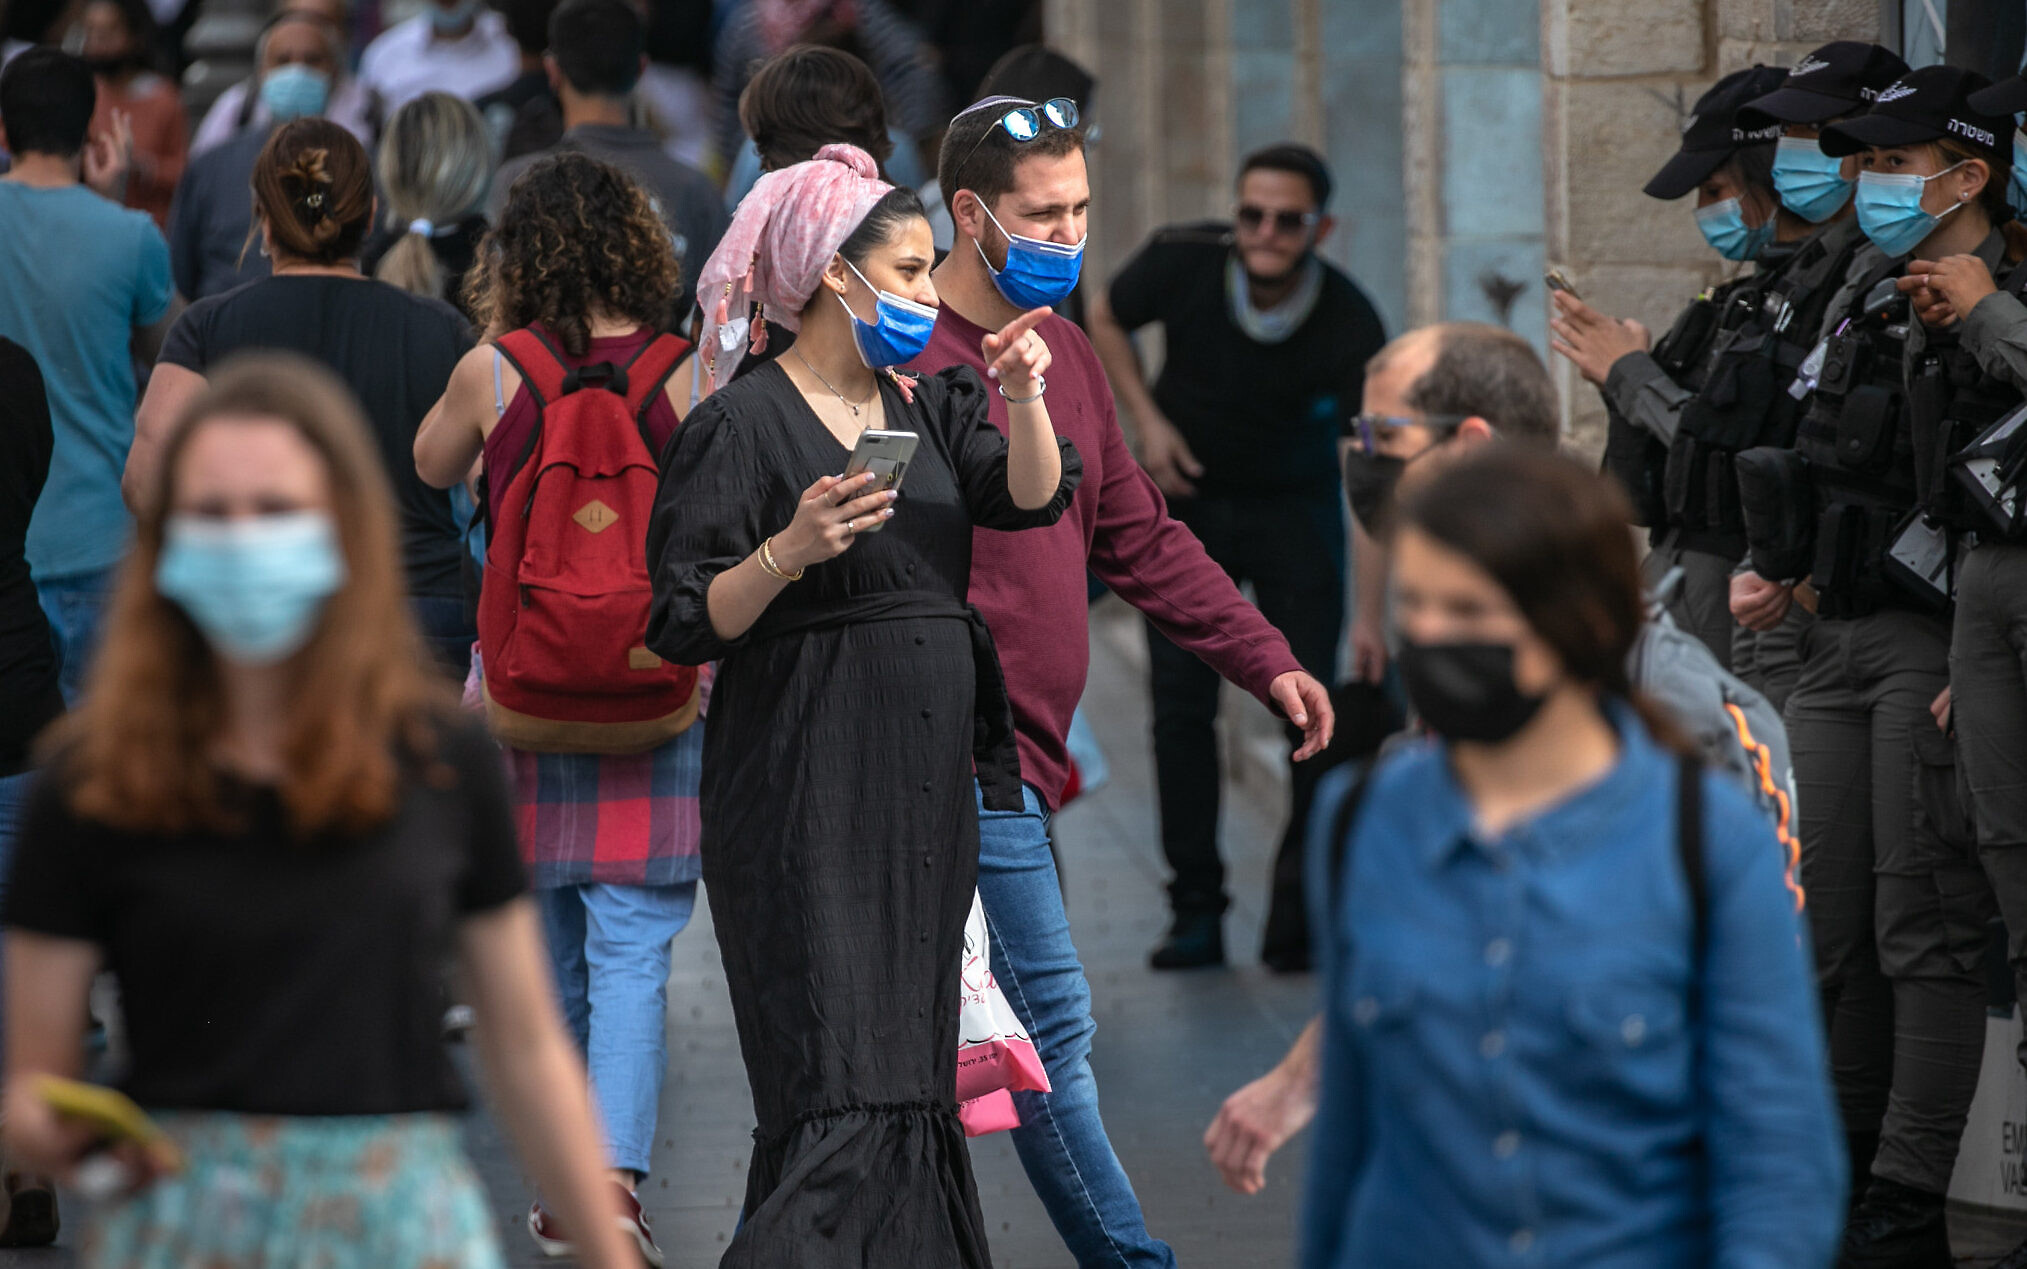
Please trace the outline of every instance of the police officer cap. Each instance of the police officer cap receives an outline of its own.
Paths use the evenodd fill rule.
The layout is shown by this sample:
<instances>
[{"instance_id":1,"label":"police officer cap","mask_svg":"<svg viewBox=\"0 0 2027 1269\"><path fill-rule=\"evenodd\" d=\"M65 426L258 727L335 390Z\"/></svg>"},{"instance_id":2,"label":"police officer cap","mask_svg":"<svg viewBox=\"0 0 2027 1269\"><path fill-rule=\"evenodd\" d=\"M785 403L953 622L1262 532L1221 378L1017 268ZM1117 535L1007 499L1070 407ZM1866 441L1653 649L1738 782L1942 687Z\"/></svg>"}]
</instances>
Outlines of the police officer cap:
<instances>
[{"instance_id":1,"label":"police officer cap","mask_svg":"<svg viewBox=\"0 0 2027 1269\"><path fill-rule=\"evenodd\" d=\"M1973 110L1967 98L1990 83L1981 73L1957 67L1934 65L1914 70L1880 93L1867 114L1827 126L1818 141L1825 155L1840 156L1854 154L1869 147L1887 148L1932 142L1949 137L2001 160L2010 161L2011 118Z\"/></svg>"},{"instance_id":2,"label":"police officer cap","mask_svg":"<svg viewBox=\"0 0 2027 1269\"><path fill-rule=\"evenodd\" d=\"M1676 199L1695 189L1743 146L1777 141L1779 125L1750 129L1740 127L1736 117L1741 106L1778 88L1788 73L1785 69L1758 65L1723 77L1699 99L1684 126L1680 151L1643 187L1646 194L1659 199Z\"/></svg>"},{"instance_id":3,"label":"police officer cap","mask_svg":"<svg viewBox=\"0 0 2027 1269\"><path fill-rule=\"evenodd\" d=\"M2027 75L2017 74L1971 94L1967 101L1973 110L1992 115L2012 115L2027 109Z\"/></svg>"},{"instance_id":4,"label":"police officer cap","mask_svg":"<svg viewBox=\"0 0 2027 1269\"><path fill-rule=\"evenodd\" d=\"M1909 69L1901 57L1876 44L1854 41L1835 41L1809 53L1790 69L1787 80L1779 89L1744 106L1738 113L1739 126L1754 130L1772 124L1819 124L1868 107L1879 93L1907 74Z\"/></svg>"}]
</instances>

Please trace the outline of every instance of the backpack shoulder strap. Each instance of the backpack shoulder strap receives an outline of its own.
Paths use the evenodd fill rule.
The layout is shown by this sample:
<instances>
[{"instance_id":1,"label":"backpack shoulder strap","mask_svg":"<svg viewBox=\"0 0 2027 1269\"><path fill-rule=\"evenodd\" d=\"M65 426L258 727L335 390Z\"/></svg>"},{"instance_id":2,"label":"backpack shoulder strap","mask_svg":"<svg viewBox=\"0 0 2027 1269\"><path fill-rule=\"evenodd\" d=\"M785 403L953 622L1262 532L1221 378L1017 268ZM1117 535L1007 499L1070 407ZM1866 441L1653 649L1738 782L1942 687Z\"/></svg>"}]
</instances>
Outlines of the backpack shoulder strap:
<instances>
[{"instance_id":1,"label":"backpack shoulder strap","mask_svg":"<svg viewBox=\"0 0 2027 1269\"><path fill-rule=\"evenodd\" d=\"M561 354L537 328L529 327L507 333L495 341L495 346L520 375L534 398L539 411L564 395L564 381L569 369Z\"/></svg>"},{"instance_id":2,"label":"backpack shoulder strap","mask_svg":"<svg viewBox=\"0 0 2027 1269\"><path fill-rule=\"evenodd\" d=\"M649 340L628 362L626 368L628 389L626 399L629 413L639 421L645 432L645 417L657 395L664 391L668 380L691 347L688 341L672 334L662 333Z\"/></svg>"},{"instance_id":3,"label":"backpack shoulder strap","mask_svg":"<svg viewBox=\"0 0 2027 1269\"><path fill-rule=\"evenodd\" d=\"M1693 967L1700 976L1707 934L1708 900L1704 845L1703 764L1695 755L1683 755L1679 761L1677 800L1677 848L1691 906Z\"/></svg>"}]
</instances>

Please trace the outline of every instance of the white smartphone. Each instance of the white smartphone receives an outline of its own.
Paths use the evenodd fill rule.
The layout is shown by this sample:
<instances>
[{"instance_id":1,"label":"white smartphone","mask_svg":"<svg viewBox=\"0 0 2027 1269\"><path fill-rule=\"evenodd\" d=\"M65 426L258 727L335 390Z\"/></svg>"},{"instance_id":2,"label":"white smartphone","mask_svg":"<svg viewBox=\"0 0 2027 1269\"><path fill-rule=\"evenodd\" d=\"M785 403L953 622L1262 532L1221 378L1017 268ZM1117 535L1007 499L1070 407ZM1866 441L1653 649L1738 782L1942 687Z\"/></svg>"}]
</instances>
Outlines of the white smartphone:
<instances>
[{"instance_id":1,"label":"white smartphone","mask_svg":"<svg viewBox=\"0 0 2027 1269\"><path fill-rule=\"evenodd\" d=\"M876 478L867 486L851 491L851 499L862 498L870 494L899 488L918 443L918 434L907 431L866 430L858 439L844 473L847 480L870 471ZM884 527L885 521L879 521L859 532L877 532Z\"/></svg>"}]
</instances>

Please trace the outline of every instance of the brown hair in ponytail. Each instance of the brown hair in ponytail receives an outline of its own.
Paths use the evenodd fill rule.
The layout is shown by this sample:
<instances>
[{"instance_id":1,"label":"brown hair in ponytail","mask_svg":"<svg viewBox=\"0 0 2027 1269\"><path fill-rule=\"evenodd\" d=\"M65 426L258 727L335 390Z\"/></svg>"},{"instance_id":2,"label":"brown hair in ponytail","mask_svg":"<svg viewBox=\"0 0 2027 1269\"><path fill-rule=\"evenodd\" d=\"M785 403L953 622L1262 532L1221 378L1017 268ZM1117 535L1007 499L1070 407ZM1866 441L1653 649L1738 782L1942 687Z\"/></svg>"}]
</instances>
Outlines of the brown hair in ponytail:
<instances>
[{"instance_id":1,"label":"brown hair in ponytail","mask_svg":"<svg viewBox=\"0 0 2027 1269\"><path fill-rule=\"evenodd\" d=\"M1619 486L1558 453L1510 443L1492 443L1446 466L1401 501L1401 522L1476 563L1504 589L1535 633L1554 651L1570 677L1631 703L1657 742L1680 753L1695 752L1692 743L1664 708L1632 687L1627 664L1645 618L1645 601L1631 529L1631 506Z\"/></svg>"},{"instance_id":2,"label":"brown hair in ponytail","mask_svg":"<svg viewBox=\"0 0 2027 1269\"><path fill-rule=\"evenodd\" d=\"M356 258L371 222L374 194L370 162L361 143L343 127L322 118L304 117L283 125L270 137L255 163L251 182L257 213L267 224L272 250L318 265L330 265Z\"/></svg>"}]
</instances>

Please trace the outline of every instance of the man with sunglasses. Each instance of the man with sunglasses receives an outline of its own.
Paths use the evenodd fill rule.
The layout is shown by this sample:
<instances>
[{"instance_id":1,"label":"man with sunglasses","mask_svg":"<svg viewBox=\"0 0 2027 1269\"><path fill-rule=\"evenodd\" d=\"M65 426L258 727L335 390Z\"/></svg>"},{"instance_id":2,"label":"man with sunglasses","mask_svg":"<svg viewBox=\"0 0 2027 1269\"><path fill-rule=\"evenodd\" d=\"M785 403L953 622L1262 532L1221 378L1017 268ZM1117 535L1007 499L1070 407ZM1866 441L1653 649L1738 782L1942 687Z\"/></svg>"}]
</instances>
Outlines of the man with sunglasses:
<instances>
[{"instance_id":1,"label":"man with sunglasses","mask_svg":"<svg viewBox=\"0 0 2027 1269\"><path fill-rule=\"evenodd\" d=\"M1138 1200L1105 1134L1088 1059L1093 1032L1089 988L1072 941L1047 832L1070 770L1064 738L1088 673L1087 569L1154 620L1166 634L1305 729L1304 756L1327 745L1333 721L1327 694L1188 531L1165 513L1161 495L1124 445L1103 367L1080 329L1052 314L1030 336L1046 342L1053 358L1045 391L1057 433L1075 444L1084 461L1085 480L1061 522L1020 535L975 531L969 597L989 621L1003 667L1026 786L1022 812L981 811L979 889L990 925L994 974L1040 1051L1054 1091L1013 1094L1021 1121L1012 1138L1038 1196L1079 1265L1159 1269L1176 1264L1173 1250L1147 1233ZM979 341L1026 310L1062 303L1078 282L1090 196L1076 103L997 97L982 102L953 119L941 150L939 183L955 227L955 247L933 276L943 307L927 350L910 368L929 373L960 363L979 373L993 425L1006 430L1005 394L987 379Z\"/></svg>"},{"instance_id":2,"label":"man with sunglasses","mask_svg":"<svg viewBox=\"0 0 2027 1269\"><path fill-rule=\"evenodd\" d=\"M1241 166L1235 224L1196 224L1160 229L1090 305L1088 327L1114 388L1137 422L1142 464L1212 557L1236 582L1250 582L1264 615L1285 634L1304 669L1327 680L1334 675L1344 615L1344 527L1336 449L1360 397L1364 363L1386 342L1381 321L1360 288L1316 253L1335 225L1327 210L1332 180L1320 157L1306 147L1283 143L1253 153ZM1220 689L1216 672L1151 626L1150 665L1162 847L1171 871L1172 928L1150 958L1156 970L1223 964L1222 915L1229 903L1218 841L1220 768L1215 728ZM1275 971L1302 971L1310 964L1301 882L1301 840L1317 772L1292 766L1289 818L1278 852L1262 958ZM1129 332L1160 322L1167 348L1159 378L1150 389Z\"/></svg>"}]
</instances>

